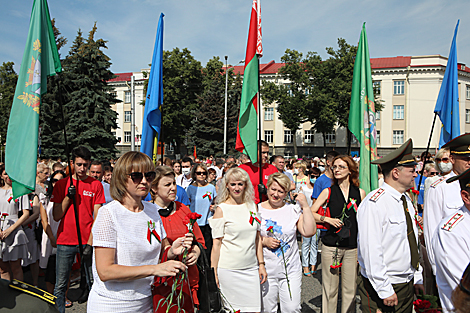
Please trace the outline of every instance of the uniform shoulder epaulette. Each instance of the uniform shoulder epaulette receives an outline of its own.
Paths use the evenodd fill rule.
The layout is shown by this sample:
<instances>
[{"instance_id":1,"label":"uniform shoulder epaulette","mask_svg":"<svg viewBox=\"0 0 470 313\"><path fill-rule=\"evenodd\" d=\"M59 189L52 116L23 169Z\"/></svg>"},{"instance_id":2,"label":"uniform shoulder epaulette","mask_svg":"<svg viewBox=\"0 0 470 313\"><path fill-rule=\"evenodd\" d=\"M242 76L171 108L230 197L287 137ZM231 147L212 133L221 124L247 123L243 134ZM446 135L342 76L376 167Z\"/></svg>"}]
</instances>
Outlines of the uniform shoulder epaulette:
<instances>
[{"instance_id":1,"label":"uniform shoulder epaulette","mask_svg":"<svg viewBox=\"0 0 470 313\"><path fill-rule=\"evenodd\" d=\"M369 200L375 202L385 193L385 189L381 188L379 188L370 198Z\"/></svg>"},{"instance_id":2,"label":"uniform shoulder epaulette","mask_svg":"<svg viewBox=\"0 0 470 313\"><path fill-rule=\"evenodd\" d=\"M56 296L53 295L43 290L36 287L15 279L9 284L9 287L16 289L29 294L55 305L55 302Z\"/></svg>"},{"instance_id":3,"label":"uniform shoulder epaulette","mask_svg":"<svg viewBox=\"0 0 470 313\"><path fill-rule=\"evenodd\" d=\"M442 227L443 230L450 231L454 228L456 224L458 224L462 219L463 221L464 217L463 213L459 212L456 213L450 217L450 218Z\"/></svg>"},{"instance_id":4,"label":"uniform shoulder epaulette","mask_svg":"<svg viewBox=\"0 0 470 313\"><path fill-rule=\"evenodd\" d=\"M442 177L440 178L431 184L431 185L429 186L434 188L441 183L447 179L444 177Z\"/></svg>"}]
</instances>

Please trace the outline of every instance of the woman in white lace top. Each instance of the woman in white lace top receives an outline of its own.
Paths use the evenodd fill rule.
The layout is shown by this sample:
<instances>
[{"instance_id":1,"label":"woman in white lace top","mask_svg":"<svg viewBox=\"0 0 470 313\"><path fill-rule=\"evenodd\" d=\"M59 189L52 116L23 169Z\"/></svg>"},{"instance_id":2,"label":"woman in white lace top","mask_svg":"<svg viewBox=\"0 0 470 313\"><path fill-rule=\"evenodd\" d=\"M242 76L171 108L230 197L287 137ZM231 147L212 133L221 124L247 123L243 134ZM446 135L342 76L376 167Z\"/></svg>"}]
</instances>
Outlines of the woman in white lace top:
<instances>
[{"instance_id":1,"label":"woman in white lace top","mask_svg":"<svg viewBox=\"0 0 470 313\"><path fill-rule=\"evenodd\" d=\"M151 286L154 276L175 276L179 272L187 269L186 265L176 260L171 260L159 264L162 253L168 253L168 259L173 259L183 252L184 247L190 247L193 239L190 235L179 238L170 246L157 209L155 205L141 200L149 193L151 183L155 177L154 165L149 157L139 152L128 152L119 159L114 168L110 190L114 200L100 209L92 230L94 251L93 266L93 273L94 283L88 301L87 312L152 312Z\"/></svg>"}]
</instances>

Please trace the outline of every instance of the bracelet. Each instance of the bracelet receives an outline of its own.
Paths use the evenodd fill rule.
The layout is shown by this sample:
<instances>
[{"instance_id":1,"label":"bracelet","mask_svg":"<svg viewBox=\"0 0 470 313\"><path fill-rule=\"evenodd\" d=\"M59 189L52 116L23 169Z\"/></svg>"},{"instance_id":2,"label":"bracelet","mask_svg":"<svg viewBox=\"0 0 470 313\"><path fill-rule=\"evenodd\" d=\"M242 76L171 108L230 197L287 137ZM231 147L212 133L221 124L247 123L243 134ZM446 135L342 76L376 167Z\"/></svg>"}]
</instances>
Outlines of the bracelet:
<instances>
[{"instance_id":1,"label":"bracelet","mask_svg":"<svg viewBox=\"0 0 470 313\"><path fill-rule=\"evenodd\" d=\"M320 218L320 222L321 220L322 222L325 220L325 216L322 215Z\"/></svg>"},{"instance_id":2,"label":"bracelet","mask_svg":"<svg viewBox=\"0 0 470 313\"><path fill-rule=\"evenodd\" d=\"M260 264L265 265L265 262L259 262L258 265L262 265Z\"/></svg>"}]
</instances>

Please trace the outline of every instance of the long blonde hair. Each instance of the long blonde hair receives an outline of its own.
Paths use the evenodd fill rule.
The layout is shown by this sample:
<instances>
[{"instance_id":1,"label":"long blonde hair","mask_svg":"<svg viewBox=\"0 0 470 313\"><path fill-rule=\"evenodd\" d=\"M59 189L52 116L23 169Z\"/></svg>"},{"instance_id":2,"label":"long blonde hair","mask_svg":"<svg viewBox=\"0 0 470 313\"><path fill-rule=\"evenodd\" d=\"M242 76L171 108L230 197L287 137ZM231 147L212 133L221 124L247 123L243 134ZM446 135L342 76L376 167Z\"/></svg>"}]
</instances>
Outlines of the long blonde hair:
<instances>
[{"instance_id":1,"label":"long blonde hair","mask_svg":"<svg viewBox=\"0 0 470 313\"><path fill-rule=\"evenodd\" d=\"M243 198L243 202L247 204L254 203L254 189L247 172L240 168L236 167L228 170L222 179L221 185L221 189L218 194L216 200L217 205L223 203L229 199L230 195L229 191L227 186L230 181L241 181L245 183L245 188Z\"/></svg>"}]
</instances>

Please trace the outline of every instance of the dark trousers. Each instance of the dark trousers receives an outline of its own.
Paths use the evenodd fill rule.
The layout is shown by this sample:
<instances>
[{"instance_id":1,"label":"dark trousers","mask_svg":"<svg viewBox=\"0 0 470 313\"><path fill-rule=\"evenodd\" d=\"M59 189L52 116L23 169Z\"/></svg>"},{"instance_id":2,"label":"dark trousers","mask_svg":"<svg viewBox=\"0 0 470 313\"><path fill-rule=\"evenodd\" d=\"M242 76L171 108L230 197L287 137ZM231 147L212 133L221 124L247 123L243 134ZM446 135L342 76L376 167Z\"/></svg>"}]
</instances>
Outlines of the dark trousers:
<instances>
[{"instance_id":1,"label":"dark trousers","mask_svg":"<svg viewBox=\"0 0 470 313\"><path fill-rule=\"evenodd\" d=\"M380 309L383 313L387 312L400 313L411 313L413 307L414 287L413 280L407 283L397 284L392 285L398 299L398 304L392 307L384 305L383 300L380 298L368 279L361 275L358 275L358 289L361 300L361 308L363 313L376 313L377 309Z\"/></svg>"},{"instance_id":2,"label":"dark trousers","mask_svg":"<svg viewBox=\"0 0 470 313\"><path fill-rule=\"evenodd\" d=\"M210 265L211 259L211 254L213 243L213 241L211 233L211 229L209 225L207 224L208 225L200 226L199 227L200 229L204 238L206 248L205 251L207 257L209 261L209 265Z\"/></svg>"}]
</instances>

